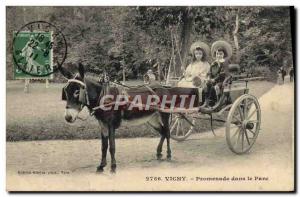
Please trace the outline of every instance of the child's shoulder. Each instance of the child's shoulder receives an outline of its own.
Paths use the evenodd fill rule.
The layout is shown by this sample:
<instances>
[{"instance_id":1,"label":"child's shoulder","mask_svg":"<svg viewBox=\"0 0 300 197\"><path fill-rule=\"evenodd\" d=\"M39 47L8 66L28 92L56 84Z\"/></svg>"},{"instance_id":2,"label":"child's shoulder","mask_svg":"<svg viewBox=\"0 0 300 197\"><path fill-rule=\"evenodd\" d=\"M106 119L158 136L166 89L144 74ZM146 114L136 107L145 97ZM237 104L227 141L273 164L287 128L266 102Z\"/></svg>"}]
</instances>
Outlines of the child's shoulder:
<instances>
[{"instance_id":1,"label":"child's shoulder","mask_svg":"<svg viewBox=\"0 0 300 197\"><path fill-rule=\"evenodd\" d=\"M211 66L218 65L218 62L217 61L214 61L210 64Z\"/></svg>"},{"instance_id":2,"label":"child's shoulder","mask_svg":"<svg viewBox=\"0 0 300 197\"><path fill-rule=\"evenodd\" d=\"M188 64L189 65L185 68L190 68L191 67L193 63L192 63Z\"/></svg>"}]
</instances>

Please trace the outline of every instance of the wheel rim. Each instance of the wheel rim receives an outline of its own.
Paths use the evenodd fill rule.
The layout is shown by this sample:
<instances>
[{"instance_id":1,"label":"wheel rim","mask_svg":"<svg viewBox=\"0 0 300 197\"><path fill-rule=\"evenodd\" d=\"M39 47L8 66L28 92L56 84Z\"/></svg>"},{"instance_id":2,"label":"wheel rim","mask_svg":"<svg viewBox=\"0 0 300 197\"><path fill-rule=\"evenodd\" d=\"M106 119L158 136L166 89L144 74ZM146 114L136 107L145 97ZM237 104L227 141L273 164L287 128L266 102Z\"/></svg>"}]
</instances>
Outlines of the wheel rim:
<instances>
[{"instance_id":1,"label":"wheel rim","mask_svg":"<svg viewBox=\"0 0 300 197\"><path fill-rule=\"evenodd\" d=\"M237 99L233 105L229 113L226 124L226 138L229 148L235 153L240 154L248 152L254 144L258 135L260 129L261 117L261 112L260 107L258 101L254 96L246 94Z\"/></svg>"},{"instance_id":2,"label":"wheel rim","mask_svg":"<svg viewBox=\"0 0 300 197\"><path fill-rule=\"evenodd\" d=\"M179 141L181 141L187 138L192 132L194 128L195 120L193 117L186 116L185 115L186 119L181 116L182 115L177 114L173 114L171 117L170 124L170 134L172 139ZM192 123L193 125L190 124Z\"/></svg>"}]
</instances>

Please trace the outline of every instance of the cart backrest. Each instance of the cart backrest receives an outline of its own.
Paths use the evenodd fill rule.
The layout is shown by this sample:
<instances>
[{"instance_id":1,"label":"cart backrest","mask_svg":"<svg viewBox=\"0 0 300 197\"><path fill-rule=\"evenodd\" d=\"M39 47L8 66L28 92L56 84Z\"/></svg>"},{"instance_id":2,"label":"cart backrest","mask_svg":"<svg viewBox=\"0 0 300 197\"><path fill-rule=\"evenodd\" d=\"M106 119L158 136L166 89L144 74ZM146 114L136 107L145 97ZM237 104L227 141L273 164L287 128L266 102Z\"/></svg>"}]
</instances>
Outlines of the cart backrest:
<instances>
[{"instance_id":1,"label":"cart backrest","mask_svg":"<svg viewBox=\"0 0 300 197\"><path fill-rule=\"evenodd\" d=\"M224 93L228 93L230 96L231 102L233 103L236 99L244 94L247 94L249 92L249 88L247 86L246 81L232 81L232 83L227 85L228 86L224 87Z\"/></svg>"},{"instance_id":2,"label":"cart backrest","mask_svg":"<svg viewBox=\"0 0 300 197\"><path fill-rule=\"evenodd\" d=\"M228 66L228 70L230 74L234 74L235 75L239 73L240 72L240 68L239 64L229 64Z\"/></svg>"}]
</instances>

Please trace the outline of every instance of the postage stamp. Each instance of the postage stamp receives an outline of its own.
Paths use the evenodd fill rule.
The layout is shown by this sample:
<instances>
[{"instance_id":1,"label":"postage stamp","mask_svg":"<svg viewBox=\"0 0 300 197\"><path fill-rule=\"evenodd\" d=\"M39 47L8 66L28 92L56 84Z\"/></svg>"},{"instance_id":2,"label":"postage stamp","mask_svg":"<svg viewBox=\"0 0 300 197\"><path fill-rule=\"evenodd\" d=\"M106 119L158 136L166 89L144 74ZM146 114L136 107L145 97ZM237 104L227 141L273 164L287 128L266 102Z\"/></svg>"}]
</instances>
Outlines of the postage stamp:
<instances>
[{"instance_id":1,"label":"postage stamp","mask_svg":"<svg viewBox=\"0 0 300 197\"><path fill-rule=\"evenodd\" d=\"M53 66L52 55L53 51L52 49L53 45L52 36L51 32L19 32L18 34L14 33L14 59L16 59L15 64L14 76L17 80L17 78L24 78L24 76L33 74L37 76L46 76L53 72Z\"/></svg>"},{"instance_id":2,"label":"postage stamp","mask_svg":"<svg viewBox=\"0 0 300 197\"><path fill-rule=\"evenodd\" d=\"M61 66L65 60L67 55L67 45L66 40L64 36L58 28L52 24L44 21L35 21L27 24L23 26L17 31L13 32L13 51L14 73L14 79L35 78L44 78L48 76L52 78L51 74L57 71Z\"/></svg>"}]
</instances>

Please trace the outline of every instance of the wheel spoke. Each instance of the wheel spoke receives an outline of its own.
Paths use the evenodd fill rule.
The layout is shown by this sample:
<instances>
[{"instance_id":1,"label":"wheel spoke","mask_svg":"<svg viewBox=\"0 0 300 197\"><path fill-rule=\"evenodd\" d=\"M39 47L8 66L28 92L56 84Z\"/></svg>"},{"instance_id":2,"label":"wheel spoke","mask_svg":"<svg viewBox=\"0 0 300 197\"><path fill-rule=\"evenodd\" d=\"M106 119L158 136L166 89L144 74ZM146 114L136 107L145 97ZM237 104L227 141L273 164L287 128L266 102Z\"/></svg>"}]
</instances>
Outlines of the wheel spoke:
<instances>
[{"instance_id":1,"label":"wheel spoke","mask_svg":"<svg viewBox=\"0 0 300 197\"><path fill-rule=\"evenodd\" d=\"M176 118L176 119L170 130L170 133L172 133L174 129L178 122L178 118Z\"/></svg>"},{"instance_id":2,"label":"wheel spoke","mask_svg":"<svg viewBox=\"0 0 300 197\"><path fill-rule=\"evenodd\" d=\"M184 136L185 134L185 130L184 129L185 127L183 119L181 119L180 125L181 135Z\"/></svg>"},{"instance_id":3,"label":"wheel spoke","mask_svg":"<svg viewBox=\"0 0 300 197\"><path fill-rule=\"evenodd\" d=\"M245 117L246 120L247 118L252 105L254 102L253 100L249 101L248 100L246 107L246 112L244 117Z\"/></svg>"},{"instance_id":4,"label":"wheel spoke","mask_svg":"<svg viewBox=\"0 0 300 197\"><path fill-rule=\"evenodd\" d=\"M255 134L252 130L248 129L245 129L249 131L254 135L252 136L255 136Z\"/></svg>"},{"instance_id":5,"label":"wheel spoke","mask_svg":"<svg viewBox=\"0 0 300 197\"><path fill-rule=\"evenodd\" d=\"M248 137L247 130L244 131L246 138L246 139L248 143L249 147L250 146L250 142Z\"/></svg>"},{"instance_id":6,"label":"wheel spoke","mask_svg":"<svg viewBox=\"0 0 300 197\"><path fill-rule=\"evenodd\" d=\"M242 106L238 106L238 110L242 121L243 119L244 121L243 113L241 107Z\"/></svg>"},{"instance_id":7,"label":"wheel spoke","mask_svg":"<svg viewBox=\"0 0 300 197\"><path fill-rule=\"evenodd\" d=\"M173 116L171 112L169 120L169 124L171 124L173 119Z\"/></svg>"},{"instance_id":8,"label":"wheel spoke","mask_svg":"<svg viewBox=\"0 0 300 197\"><path fill-rule=\"evenodd\" d=\"M234 115L233 114L233 118L239 122L240 124L241 122L241 120L239 119Z\"/></svg>"},{"instance_id":9,"label":"wheel spoke","mask_svg":"<svg viewBox=\"0 0 300 197\"><path fill-rule=\"evenodd\" d=\"M183 122L181 118L179 124L180 125L179 128L180 131L179 132L182 137L184 134L184 130L182 129L183 127Z\"/></svg>"},{"instance_id":10,"label":"wheel spoke","mask_svg":"<svg viewBox=\"0 0 300 197\"><path fill-rule=\"evenodd\" d=\"M179 133L181 124L181 120L179 120L177 125L176 136L179 136Z\"/></svg>"},{"instance_id":11,"label":"wheel spoke","mask_svg":"<svg viewBox=\"0 0 300 197\"><path fill-rule=\"evenodd\" d=\"M254 104L255 103L253 99L252 101L248 103L248 109L250 109L253 103Z\"/></svg>"},{"instance_id":12,"label":"wheel spoke","mask_svg":"<svg viewBox=\"0 0 300 197\"><path fill-rule=\"evenodd\" d=\"M258 110L256 109L252 112L251 113L247 118L248 121Z\"/></svg>"},{"instance_id":13,"label":"wheel spoke","mask_svg":"<svg viewBox=\"0 0 300 197\"><path fill-rule=\"evenodd\" d=\"M196 128L195 124L196 124L194 119L193 118L192 122L194 126L190 126L189 129L190 131L190 129L194 130Z\"/></svg>"},{"instance_id":14,"label":"wheel spoke","mask_svg":"<svg viewBox=\"0 0 300 197\"><path fill-rule=\"evenodd\" d=\"M241 128L239 126L238 128L235 132L233 136L231 137L232 139L240 132Z\"/></svg>"},{"instance_id":15,"label":"wheel spoke","mask_svg":"<svg viewBox=\"0 0 300 197\"><path fill-rule=\"evenodd\" d=\"M179 117L176 122L176 125L174 129L176 133L177 136L178 125L180 120L179 121Z\"/></svg>"},{"instance_id":16,"label":"wheel spoke","mask_svg":"<svg viewBox=\"0 0 300 197\"><path fill-rule=\"evenodd\" d=\"M244 148L244 133L246 132L242 131L242 152Z\"/></svg>"},{"instance_id":17,"label":"wheel spoke","mask_svg":"<svg viewBox=\"0 0 300 197\"><path fill-rule=\"evenodd\" d=\"M194 125L185 115L181 114L180 114L182 119L185 119L187 122L188 123L192 126L194 126Z\"/></svg>"},{"instance_id":18,"label":"wheel spoke","mask_svg":"<svg viewBox=\"0 0 300 197\"><path fill-rule=\"evenodd\" d=\"M237 144L238 145L239 140L240 140L241 135L241 131L240 133L239 131L238 138L235 143L234 148Z\"/></svg>"},{"instance_id":19,"label":"wheel spoke","mask_svg":"<svg viewBox=\"0 0 300 197\"><path fill-rule=\"evenodd\" d=\"M231 124L230 129L239 128L240 126L241 125Z\"/></svg>"}]
</instances>

